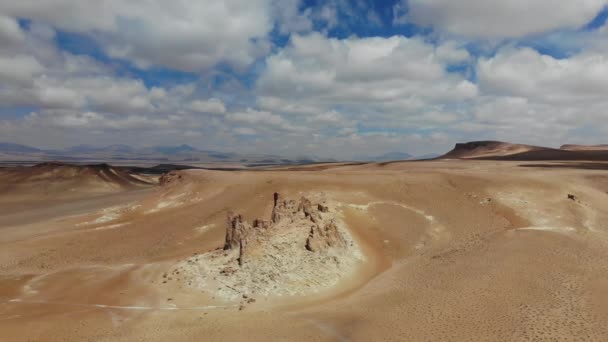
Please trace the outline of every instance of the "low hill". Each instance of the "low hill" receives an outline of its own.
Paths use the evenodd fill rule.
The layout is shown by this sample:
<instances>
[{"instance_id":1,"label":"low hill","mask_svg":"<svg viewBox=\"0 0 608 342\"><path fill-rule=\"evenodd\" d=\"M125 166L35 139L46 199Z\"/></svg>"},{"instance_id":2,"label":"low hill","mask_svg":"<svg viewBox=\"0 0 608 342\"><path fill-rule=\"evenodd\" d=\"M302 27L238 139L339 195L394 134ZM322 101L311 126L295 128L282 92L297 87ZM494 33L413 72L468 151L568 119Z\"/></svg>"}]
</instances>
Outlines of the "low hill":
<instances>
[{"instance_id":1,"label":"low hill","mask_svg":"<svg viewBox=\"0 0 608 342\"><path fill-rule=\"evenodd\" d=\"M157 181L153 178L129 172L124 169L105 164L85 165L74 165L62 163L48 162L29 167L4 168L0 170L0 182L3 186L0 191L9 197L17 199L26 196L33 196L39 198L50 196L55 197L76 197L80 194L100 193L112 193L148 187L154 185Z\"/></svg>"},{"instance_id":2,"label":"low hill","mask_svg":"<svg viewBox=\"0 0 608 342\"><path fill-rule=\"evenodd\" d=\"M112 166L108 164L78 165L52 162L46 162L31 167L29 171L23 175L31 180L35 179L37 180L48 179L56 181L67 179L86 182L101 182L113 185L113 186L126 189L149 185L151 182L129 173L122 168Z\"/></svg>"}]
</instances>

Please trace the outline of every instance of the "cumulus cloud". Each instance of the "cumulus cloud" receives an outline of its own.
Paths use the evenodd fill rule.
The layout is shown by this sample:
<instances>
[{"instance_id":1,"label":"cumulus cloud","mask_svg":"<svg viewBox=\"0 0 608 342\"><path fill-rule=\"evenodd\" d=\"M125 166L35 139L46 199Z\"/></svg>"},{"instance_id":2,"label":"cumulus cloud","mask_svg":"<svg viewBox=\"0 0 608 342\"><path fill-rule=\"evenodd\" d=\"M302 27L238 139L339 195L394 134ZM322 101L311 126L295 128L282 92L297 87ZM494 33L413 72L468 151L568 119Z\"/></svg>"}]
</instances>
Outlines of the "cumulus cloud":
<instances>
[{"instance_id":1,"label":"cumulus cloud","mask_svg":"<svg viewBox=\"0 0 608 342\"><path fill-rule=\"evenodd\" d=\"M288 34L294 32L306 32L311 31L313 27L312 14L312 9L308 8L303 11L300 11L301 4L301 0L282 0L273 2L273 6L274 16L277 22L278 30L281 34Z\"/></svg>"},{"instance_id":2,"label":"cumulus cloud","mask_svg":"<svg viewBox=\"0 0 608 342\"><path fill-rule=\"evenodd\" d=\"M461 132L468 132L469 136L482 137L556 146L572 139L581 142L593 143L597 137L592 135L580 136L580 132L604 126L608 104L605 92L608 86L608 59L605 55L594 52L582 52L568 58L558 59L529 48L508 48L500 51L493 57L480 59L476 66L481 96L467 108L471 116L469 120L457 124L455 128Z\"/></svg>"},{"instance_id":3,"label":"cumulus cloud","mask_svg":"<svg viewBox=\"0 0 608 342\"><path fill-rule=\"evenodd\" d=\"M189 1L171 1L153 0L144 2L123 0L93 1L50 0L41 2L35 1L19 1L1 0L0 5L0 12L10 16L30 19L49 24L58 29L85 34L95 39L110 56L131 61L143 68L158 65L184 71L199 71L207 69L221 62L227 63L238 69L242 69L267 52L269 45L266 39L274 24L270 9L271 1L267 0ZM8 25L0 21L0 33Z\"/></svg>"},{"instance_id":4,"label":"cumulus cloud","mask_svg":"<svg viewBox=\"0 0 608 342\"><path fill-rule=\"evenodd\" d=\"M20 42L24 39L24 35L17 21L13 18L2 15L0 15L0 43L4 46L15 43Z\"/></svg>"},{"instance_id":5,"label":"cumulus cloud","mask_svg":"<svg viewBox=\"0 0 608 342\"><path fill-rule=\"evenodd\" d=\"M190 107L193 111L201 113L222 114L226 112L226 108L223 102L218 99L213 98L206 100L195 100L190 103Z\"/></svg>"},{"instance_id":6,"label":"cumulus cloud","mask_svg":"<svg viewBox=\"0 0 608 342\"><path fill-rule=\"evenodd\" d=\"M251 108L248 108L244 111L229 113L226 117L229 121L240 124L248 124L257 127L258 130L264 130L266 131L274 129L277 133L281 133L292 131L298 131L299 129L291 124L281 116L267 111L256 110Z\"/></svg>"},{"instance_id":7,"label":"cumulus cloud","mask_svg":"<svg viewBox=\"0 0 608 342\"><path fill-rule=\"evenodd\" d=\"M89 111L55 110L46 110L40 113L34 111L26 117L26 121L37 126L65 128L88 129L94 129L98 130L103 129L126 130L150 128L156 129L170 127L171 123L169 118L153 118L143 115L134 115L118 116L107 113L101 113Z\"/></svg>"},{"instance_id":8,"label":"cumulus cloud","mask_svg":"<svg viewBox=\"0 0 608 342\"><path fill-rule=\"evenodd\" d=\"M140 79L117 75L111 67L84 55L76 55L60 50L54 43L54 30L45 25L32 24L21 32L23 36L20 42L0 51L0 108L9 109L20 106L36 108L21 120L0 120L1 136L18 141L24 137L51 137L51 132L59 136L66 135L71 132L83 139L106 139L114 135L113 131L130 132L118 138L126 139L136 132L145 130L147 134L154 135L163 132L175 134L179 139L200 137L202 131L210 132L222 126L222 122L211 118L227 111L223 102L215 98L207 98L198 93L196 85L191 83L171 86L148 86ZM50 135L39 135L41 131Z\"/></svg>"},{"instance_id":9,"label":"cumulus cloud","mask_svg":"<svg viewBox=\"0 0 608 342\"><path fill-rule=\"evenodd\" d=\"M34 57L27 55L18 55L14 56L0 56L0 78L6 82L14 81L21 84L26 84L32 81L33 76L41 72L43 68L40 64Z\"/></svg>"},{"instance_id":10,"label":"cumulus cloud","mask_svg":"<svg viewBox=\"0 0 608 342\"><path fill-rule=\"evenodd\" d=\"M448 61L462 61L468 59L468 53L449 43L435 46L420 39L397 36L386 38L358 38L336 39L317 34L293 36L289 45L266 60L266 68L257 83L258 103L261 107L275 112L317 116L321 113L340 113L347 118L356 118L360 123L379 121L390 127L396 123L407 126L409 117L428 111L430 107L436 107L433 112L450 103L474 98L477 94L477 87L460 75L446 72Z\"/></svg>"},{"instance_id":11,"label":"cumulus cloud","mask_svg":"<svg viewBox=\"0 0 608 342\"><path fill-rule=\"evenodd\" d=\"M480 59L477 68L477 72L481 85L488 93L501 94L530 98L542 102L558 104L562 103L577 104L592 103L596 101L605 101L608 85L608 56L594 53L583 53L564 59L557 59L547 55L543 55L535 50L528 48L516 49L512 48L499 51L494 57Z\"/></svg>"},{"instance_id":12,"label":"cumulus cloud","mask_svg":"<svg viewBox=\"0 0 608 342\"><path fill-rule=\"evenodd\" d=\"M394 23L432 27L437 34L415 36L361 37L341 34L358 25L382 26L382 20L371 1L330 0L307 8L302 0L148 1L109 0L93 2L54 0L41 2L0 0L0 109L11 118L26 107L33 110L22 118L0 120L0 135L5 139L35 144L54 141L142 143L201 143L203 136L206 147L241 152L265 152L295 156L308 154L346 158L361 155L382 154L391 150L424 153L442 151L457 140L498 139L529 143L558 145L574 134L580 142L591 141L607 130L605 90L608 86L608 24L596 29L575 30L590 21L608 0L557 1L403 0L394 5ZM57 30L73 32L91 39L109 56L134 63L106 62L89 55L71 53L59 47ZM189 72L193 80L184 84L172 79L153 79L140 76L156 66ZM544 43L562 53L560 58L539 52ZM477 52L481 38L488 47L481 57Z\"/></svg>"},{"instance_id":13,"label":"cumulus cloud","mask_svg":"<svg viewBox=\"0 0 608 342\"><path fill-rule=\"evenodd\" d=\"M256 135L257 133L255 130L249 127L235 127L233 131L237 134L246 136L249 135Z\"/></svg>"},{"instance_id":14,"label":"cumulus cloud","mask_svg":"<svg viewBox=\"0 0 608 342\"><path fill-rule=\"evenodd\" d=\"M412 23L418 25L432 27L441 32L465 37L498 39L503 38L514 38L567 28L573 29L581 27L591 21L608 2L607 0L538 0L534 1L520 0L491 1L485 0L464 0L460 1L444 0L403 0L394 6L394 24Z\"/></svg>"}]
</instances>

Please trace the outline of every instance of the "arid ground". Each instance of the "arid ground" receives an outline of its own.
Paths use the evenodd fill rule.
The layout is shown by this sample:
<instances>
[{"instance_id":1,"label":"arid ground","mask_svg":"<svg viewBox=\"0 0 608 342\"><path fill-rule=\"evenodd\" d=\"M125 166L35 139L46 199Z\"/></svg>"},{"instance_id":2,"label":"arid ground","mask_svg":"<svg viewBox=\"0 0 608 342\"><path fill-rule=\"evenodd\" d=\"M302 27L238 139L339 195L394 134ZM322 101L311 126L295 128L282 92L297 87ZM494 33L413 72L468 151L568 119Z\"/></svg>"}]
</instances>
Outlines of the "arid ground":
<instances>
[{"instance_id":1,"label":"arid ground","mask_svg":"<svg viewBox=\"0 0 608 342\"><path fill-rule=\"evenodd\" d=\"M571 161L550 162L465 160L432 161L350 165L330 164L249 171L182 170L163 177L130 174L108 166L80 167L50 164L29 168L8 168L0 171L0 341L489 341L608 341L608 163ZM241 214L246 221L272 217L274 192L288 198L306 197L324 202L355 241L346 251L361 254L331 275L321 265L302 273L289 286L305 286L308 292L289 294L273 290L275 275L263 280L266 291L245 293L239 282L225 282L230 272L206 274L219 283L196 283L185 267L224 247L228 211ZM292 262L289 247L280 256L263 249L256 252ZM223 284L231 284L237 296L223 296ZM336 265L345 265L339 257L334 257Z\"/></svg>"}]
</instances>

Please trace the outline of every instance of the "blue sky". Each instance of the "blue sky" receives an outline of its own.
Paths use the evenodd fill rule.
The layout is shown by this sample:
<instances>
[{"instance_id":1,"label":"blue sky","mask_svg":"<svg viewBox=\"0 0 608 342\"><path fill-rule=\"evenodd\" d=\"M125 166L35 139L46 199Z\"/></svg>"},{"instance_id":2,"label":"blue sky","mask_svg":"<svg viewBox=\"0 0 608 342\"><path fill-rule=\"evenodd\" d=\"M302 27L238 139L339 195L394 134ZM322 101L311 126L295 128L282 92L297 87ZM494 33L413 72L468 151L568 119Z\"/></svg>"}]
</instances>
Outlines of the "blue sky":
<instances>
[{"instance_id":1,"label":"blue sky","mask_svg":"<svg viewBox=\"0 0 608 342\"><path fill-rule=\"evenodd\" d=\"M310 155L343 158L396 151L423 154L449 149L454 143L467 140L494 139L555 146L565 143L601 143L608 130L606 90L608 86L608 0L539 0L533 1L439 0L347 1L258 0L147 2L116 0L101 3L70 0L39 1L0 1L0 140L37 146L62 147L80 144L102 145L121 143L138 146L187 143L200 148L245 153L273 153L288 156Z\"/></svg>"}]
</instances>

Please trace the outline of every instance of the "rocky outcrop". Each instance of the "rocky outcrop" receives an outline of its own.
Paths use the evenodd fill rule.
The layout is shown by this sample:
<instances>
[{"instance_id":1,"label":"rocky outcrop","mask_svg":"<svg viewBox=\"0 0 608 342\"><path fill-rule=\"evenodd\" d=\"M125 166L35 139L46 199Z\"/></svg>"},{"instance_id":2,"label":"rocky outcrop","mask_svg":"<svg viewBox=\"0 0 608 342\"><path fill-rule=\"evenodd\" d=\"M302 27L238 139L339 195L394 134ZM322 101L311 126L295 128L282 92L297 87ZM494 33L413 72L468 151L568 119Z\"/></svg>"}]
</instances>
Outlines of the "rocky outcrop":
<instances>
[{"instance_id":1,"label":"rocky outcrop","mask_svg":"<svg viewBox=\"0 0 608 342\"><path fill-rule=\"evenodd\" d=\"M181 172L177 171L171 171L169 172L161 175L159 179L159 185L162 186L166 186L180 181L183 179L183 175Z\"/></svg>"},{"instance_id":2,"label":"rocky outcrop","mask_svg":"<svg viewBox=\"0 0 608 342\"><path fill-rule=\"evenodd\" d=\"M335 285L342 279L353 272L364 257L359 247L345 227L338 214L328 204L323 194L312 193L297 200L284 199L276 192L273 197L272 211L269 220L258 219L248 222L240 215L230 212L227 216L227 223L223 248L195 256L183 262L181 266L185 272L184 276L189 285L204 289L213 295L226 300L241 300L247 296L257 295L268 296L299 295L314 293Z\"/></svg>"},{"instance_id":3,"label":"rocky outcrop","mask_svg":"<svg viewBox=\"0 0 608 342\"><path fill-rule=\"evenodd\" d=\"M274 193L274 204L271 217L271 222L274 224L278 224L282 219L296 214L299 209L298 204L293 200L285 200L281 199L281 197L278 193Z\"/></svg>"},{"instance_id":4,"label":"rocky outcrop","mask_svg":"<svg viewBox=\"0 0 608 342\"><path fill-rule=\"evenodd\" d=\"M246 247L247 242L249 233L252 231L252 226L247 223L248 222L243 222L243 219L241 215L234 215L232 212L228 212L228 222L225 239L224 250L239 249L239 257L237 258L239 265L242 264L242 256Z\"/></svg>"},{"instance_id":5,"label":"rocky outcrop","mask_svg":"<svg viewBox=\"0 0 608 342\"><path fill-rule=\"evenodd\" d=\"M345 247L345 241L338 229L334 221L330 221L322 226L316 224L311 227L309 235L305 245L306 249L312 252L317 252L324 249L331 247L336 247L341 248Z\"/></svg>"},{"instance_id":6,"label":"rocky outcrop","mask_svg":"<svg viewBox=\"0 0 608 342\"><path fill-rule=\"evenodd\" d=\"M299 201L291 200L283 200L278 193L274 193L274 202L270 221L255 219L252 224L243 220L242 215L237 215L232 212L228 213L224 247L223 250L238 250L238 262L241 266L247 257L248 247L251 241L257 241L270 238L274 231L284 221L295 223L303 229L309 229L308 237L302 247L312 252L317 252L329 247L345 247L345 242L333 220L325 222L321 213L329 213L329 208L322 204L313 205L307 197L301 197Z\"/></svg>"}]
</instances>

